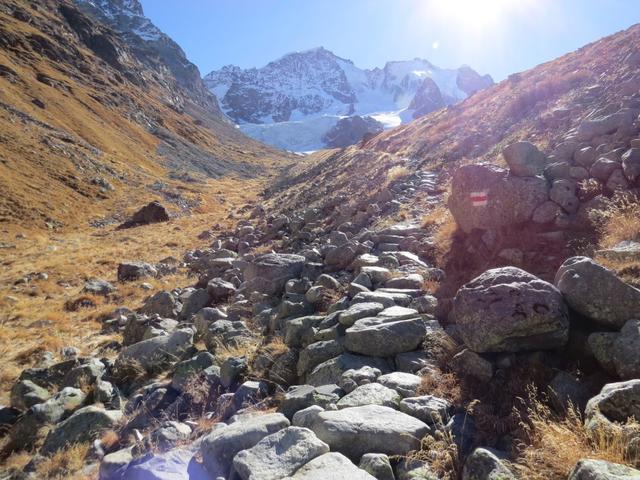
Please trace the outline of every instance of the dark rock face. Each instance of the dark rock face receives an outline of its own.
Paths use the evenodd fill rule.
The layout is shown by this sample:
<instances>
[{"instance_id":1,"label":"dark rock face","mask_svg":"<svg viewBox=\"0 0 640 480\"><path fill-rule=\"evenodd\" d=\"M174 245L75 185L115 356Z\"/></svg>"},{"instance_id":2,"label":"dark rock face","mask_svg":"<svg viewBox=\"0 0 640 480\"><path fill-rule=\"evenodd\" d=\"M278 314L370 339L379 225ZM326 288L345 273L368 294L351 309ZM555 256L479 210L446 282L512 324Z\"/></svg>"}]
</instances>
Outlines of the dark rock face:
<instances>
[{"instance_id":1,"label":"dark rock face","mask_svg":"<svg viewBox=\"0 0 640 480\"><path fill-rule=\"evenodd\" d=\"M153 201L143 207L134 214L131 219L119 226L119 228L130 228L135 226L152 224L153 223L165 222L169 220L169 214L165 207L157 201Z\"/></svg>"},{"instance_id":2,"label":"dark rock face","mask_svg":"<svg viewBox=\"0 0 640 480\"><path fill-rule=\"evenodd\" d=\"M456 82L459 88L469 95L489 87L494 84L492 77L488 74L482 76L468 66L463 66L458 69L458 74Z\"/></svg>"},{"instance_id":3,"label":"dark rock face","mask_svg":"<svg viewBox=\"0 0 640 480\"><path fill-rule=\"evenodd\" d=\"M306 115L318 112L327 107L327 102L336 101L347 105L355 102L355 95L347 80L345 73L339 65L340 59L324 48L320 48L305 52L298 52L290 54L259 69L242 70L234 66L226 66L219 72L212 72L206 79L210 87L226 80L232 85L220 101L228 115L237 122L252 123L262 123L262 118L270 117L277 122L289 120L292 111L296 109ZM289 94L285 92L294 80L296 84L312 85L309 90L317 92L301 95Z\"/></svg>"},{"instance_id":4,"label":"dark rock face","mask_svg":"<svg viewBox=\"0 0 640 480\"><path fill-rule=\"evenodd\" d=\"M207 90L202 82L198 68L186 58L184 51L168 36L159 29L145 16L139 0L101 0L97 1L75 0L77 7L83 12L110 27L123 37L138 59L165 78L167 68L180 86L195 102L204 107L217 110L217 103L214 98ZM106 38L90 37L87 45L108 63L117 62L118 52L112 50ZM173 106L179 109L181 105L177 104Z\"/></svg>"},{"instance_id":5,"label":"dark rock face","mask_svg":"<svg viewBox=\"0 0 640 480\"><path fill-rule=\"evenodd\" d=\"M446 105L441 92L433 79L426 77L411 102L408 109L414 109L413 118L417 118L439 109Z\"/></svg>"},{"instance_id":6,"label":"dark rock face","mask_svg":"<svg viewBox=\"0 0 640 480\"><path fill-rule=\"evenodd\" d=\"M383 131L383 125L379 122L371 117L362 117L357 115L340 119L336 125L326 133L322 140L325 142L327 147L332 148L342 148L356 143L363 139L367 134L376 134Z\"/></svg>"}]
</instances>

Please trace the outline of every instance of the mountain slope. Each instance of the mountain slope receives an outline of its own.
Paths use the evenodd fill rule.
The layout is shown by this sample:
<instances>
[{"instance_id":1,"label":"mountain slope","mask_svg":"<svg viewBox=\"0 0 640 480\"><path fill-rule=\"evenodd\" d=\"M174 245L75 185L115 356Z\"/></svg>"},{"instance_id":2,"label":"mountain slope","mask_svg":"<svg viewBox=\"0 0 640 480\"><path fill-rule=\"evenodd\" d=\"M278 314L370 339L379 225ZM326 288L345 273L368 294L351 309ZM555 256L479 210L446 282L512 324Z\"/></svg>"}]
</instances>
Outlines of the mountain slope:
<instances>
[{"instance_id":1,"label":"mountain slope","mask_svg":"<svg viewBox=\"0 0 640 480\"><path fill-rule=\"evenodd\" d=\"M40 227L77 226L96 218L120 214L130 206L153 198L172 199L178 209L201 202L203 193L209 189L207 178L251 178L285 156L242 135L217 109L215 99L203 86L196 67L188 62L177 45L161 33L151 39L119 33L100 21L100 16L88 16L70 2L23 2L4 0L0 3L0 116L3 139L0 146L0 222ZM138 2L128 1L123 3L140 13ZM114 6L119 2L100 2Z\"/></svg>"},{"instance_id":2,"label":"mountain slope","mask_svg":"<svg viewBox=\"0 0 640 480\"><path fill-rule=\"evenodd\" d=\"M459 101L478 90L485 88L493 83L489 75L482 77L467 66L456 70L439 68L422 59L398 62L388 62L384 67L371 70L363 69L321 47L309 51L292 53L259 69L244 70L234 66L227 66L204 77L205 84L220 100L222 110L247 133L268 143L296 151L323 147L322 137L342 117L353 115L370 116L380 121L388 127ZM438 91L437 95L417 95L425 90Z\"/></svg>"},{"instance_id":3,"label":"mountain slope","mask_svg":"<svg viewBox=\"0 0 640 480\"><path fill-rule=\"evenodd\" d=\"M408 175L410 179L426 170L437 176L439 185L431 191L415 190L410 195L410 203L401 207L398 214L407 221L420 222L422 217L434 208L435 193L444 191L452 172L462 164L489 162L503 164L502 151L506 145L525 139L535 144L543 151L553 153L555 148L576 134L576 130L583 121L602 116L622 108L639 108L640 102L640 24L590 44L578 50L524 72L512 75L507 79L453 106L431 113L412 122L382 133L369 140L342 150L319 152L306 158L290 171L288 177L267 191L266 196L271 198L275 208L288 215L307 209L318 209L327 215L327 229L336 228L346 219L339 211L365 212L372 203L377 203L394 177ZM627 146L630 131L600 137L603 144L612 149ZM309 184L323 187L309 189Z\"/></svg>"}]
</instances>

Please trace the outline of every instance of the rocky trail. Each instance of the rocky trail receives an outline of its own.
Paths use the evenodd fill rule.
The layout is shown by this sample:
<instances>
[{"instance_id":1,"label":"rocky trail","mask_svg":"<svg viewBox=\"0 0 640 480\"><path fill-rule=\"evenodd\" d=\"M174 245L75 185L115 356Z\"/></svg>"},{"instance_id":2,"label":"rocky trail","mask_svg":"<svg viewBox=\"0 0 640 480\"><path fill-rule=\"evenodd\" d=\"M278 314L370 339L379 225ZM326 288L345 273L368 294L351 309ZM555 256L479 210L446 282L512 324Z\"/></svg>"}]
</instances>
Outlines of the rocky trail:
<instances>
[{"instance_id":1,"label":"rocky trail","mask_svg":"<svg viewBox=\"0 0 640 480\"><path fill-rule=\"evenodd\" d=\"M6 440L2 455L37 449L23 471L8 471L3 478L32 478L51 466L50 459L83 445L83 475L106 479L180 478L201 479L361 478L366 479L490 479L529 478L517 438L525 439L514 417L527 390L541 388L558 414L574 408L584 411L584 430L604 433L624 442L621 457L632 463L639 432L640 363L640 292L587 256L564 258L549 282L516 266L491 268L459 287L451 299L438 294L450 272L437 267L433 255L434 229L407 221L379 229L366 227L380 214L377 206L334 229L323 215L341 208L310 208L292 217L247 204L234 229L220 232L207 249L187 251L182 257L151 264L138 261L119 264L117 275L119 283L141 282L186 268L195 280L192 285L154 292L136 312L122 307L103 320L103 332L116 332L122 337L85 357L72 347L44 355L38 366L24 370L10 392L11 405L0 409ZM525 142L505 149L509 176L496 166L463 166L454 173L447 202L461 230L469 232L460 246L474 247L478 230L488 258L497 250L486 244L498 231L513 242L508 230L521 231L523 223L551 201L555 211L571 209L567 191L557 197L555 187L571 181L552 177L562 168ZM388 186L389 213L425 195L435 206L445 201L437 172L409 171ZM587 456L572 467L568 479L638 478L639 470ZM555 216L527 234L569 229ZM519 196L531 199L532 206L515 208L508 196L514 182ZM577 142L556 149L579 159L588 148ZM108 296L114 287L107 282L93 282L92 290ZM619 154L627 172L637 146ZM504 259L504 244L493 259ZM143 208L160 212L158 204Z\"/></svg>"}]
</instances>

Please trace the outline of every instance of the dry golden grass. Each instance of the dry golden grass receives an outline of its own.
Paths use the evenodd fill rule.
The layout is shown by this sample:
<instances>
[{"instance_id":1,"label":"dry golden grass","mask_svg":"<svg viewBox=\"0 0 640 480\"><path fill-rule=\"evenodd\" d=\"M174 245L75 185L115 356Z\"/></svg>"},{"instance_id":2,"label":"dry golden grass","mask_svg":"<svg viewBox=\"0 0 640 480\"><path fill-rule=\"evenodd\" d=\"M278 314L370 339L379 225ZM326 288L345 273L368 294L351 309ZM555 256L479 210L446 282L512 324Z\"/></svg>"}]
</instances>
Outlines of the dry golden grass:
<instances>
[{"instance_id":1,"label":"dry golden grass","mask_svg":"<svg viewBox=\"0 0 640 480\"><path fill-rule=\"evenodd\" d=\"M451 433L446 430L437 430L434 435L427 435L421 439L420 449L409 453L406 457L407 461L417 461L427 463L432 471L436 474L438 479L445 480L458 480L462 474L463 462L457 445Z\"/></svg>"},{"instance_id":2,"label":"dry golden grass","mask_svg":"<svg viewBox=\"0 0 640 480\"><path fill-rule=\"evenodd\" d=\"M193 284L195 280L186 271L156 279L145 279L153 288L149 291L140 288L140 282L118 283L116 278L117 266L121 261L140 260L155 263L169 256L180 259L186 250L207 247L211 240L198 240L198 234L218 223L223 228L232 228L234 220L228 218L230 213L255 200L256 192L261 189L264 179L250 182L251 188L238 188L238 184L229 179L211 182L211 191L223 192L227 200L223 206L213 201L203 204L199 213L165 222L126 230L117 230L114 226L101 229L81 228L64 232L53 233L16 226L6 226L10 239L21 233L27 238L15 239L16 249L0 250L0 353L5 360L0 368L0 402L6 402L8 391L22 369L33 366L44 351L58 352L63 347L69 345L80 348L83 354L88 354L107 341L117 339L117 335L101 335L99 320L121 306L136 308L142 305L145 298L155 292ZM84 282L91 278L102 278L111 282L117 290L108 297L89 296L82 293ZM33 272L46 272L49 278L45 280L34 279L29 282L16 285L13 283ZM91 301L87 307L81 307L83 297Z\"/></svg>"},{"instance_id":3,"label":"dry golden grass","mask_svg":"<svg viewBox=\"0 0 640 480\"><path fill-rule=\"evenodd\" d=\"M431 395L448 400L454 405L461 405L463 402L463 397L462 386L459 378L453 373L443 372L438 369L434 369L421 376L421 384L418 390L418 395Z\"/></svg>"},{"instance_id":4,"label":"dry golden grass","mask_svg":"<svg viewBox=\"0 0 640 480\"><path fill-rule=\"evenodd\" d=\"M85 464L85 459L91 446L87 443L81 443L72 445L57 452L43 461L37 466L36 471L37 478L45 480L61 480L87 478L80 473Z\"/></svg>"},{"instance_id":5,"label":"dry golden grass","mask_svg":"<svg viewBox=\"0 0 640 480\"><path fill-rule=\"evenodd\" d=\"M640 240L640 199L632 195L615 196L608 209L600 214L598 220L601 237L600 245L604 248L612 247L624 240L629 240L636 241Z\"/></svg>"},{"instance_id":6,"label":"dry golden grass","mask_svg":"<svg viewBox=\"0 0 640 480\"><path fill-rule=\"evenodd\" d=\"M436 259L437 265L444 265L444 258L447 253L450 252L454 237L458 229L458 227L452 214L446 206L446 200L443 203L432 210L425 215L422 220L422 226L433 233L433 238L436 251Z\"/></svg>"},{"instance_id":7,"label":"dry golden grass","mask_svg":"<svg viewBox=\"0 0 640 480\"><path fill-rule=\"evenodd\" d=\"M640 241L640 198L629 194L615 196L605 211L597 211L592 214L591 219L596 225L599 236L599 248L604 249L610 248L625 240ZM640 288L640 261L633 258L618 258L608 255L602 254L596 256L597 261L604 266L616 272L621 279L637 288Z\"/></svg>"},{"instance_id":8,"label":"dry golden grass","mask_svg":"<svg viewBox=\"0 0 640 480\"><path fill-rule=\"evenodd\" d=\"M388 184L394 181L408 176L412 173L410 169L405 166L397 165L392 167L388 170L386 175L387 183Z\"/></svg>"},{"instance_id":9,"label":"dry golden grass","mask_svg":"<svg viewBox=\"0 0 640 480\"><path fill-rule=\"evenodd\" d=\"M572 405L563 416L554 414L550 408L532 393L527 401L528 405L522 423L525 436L518 450L518 454L512 465L522 478L534 480L555 480L566 479L579 460L585 458L596 459L633 466L638 466L640 459L637 452L628 452L628 437L622 433L622 429L609 433L601 431L594 435L586 429L580 414ZM633 429L640 435L640 424L632 422L626 425L627 429Z\"/></svg>"}]
</instances>

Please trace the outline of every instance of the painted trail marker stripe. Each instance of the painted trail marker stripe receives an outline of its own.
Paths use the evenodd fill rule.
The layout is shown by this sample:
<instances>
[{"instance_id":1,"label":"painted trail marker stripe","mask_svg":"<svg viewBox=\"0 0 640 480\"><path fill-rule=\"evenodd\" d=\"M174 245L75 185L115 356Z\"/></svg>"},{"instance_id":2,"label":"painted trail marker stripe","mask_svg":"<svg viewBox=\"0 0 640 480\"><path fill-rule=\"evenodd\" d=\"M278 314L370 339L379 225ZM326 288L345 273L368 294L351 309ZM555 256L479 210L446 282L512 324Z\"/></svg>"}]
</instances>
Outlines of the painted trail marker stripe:
<instances>
[{"instance_id":1,"label":"painted trail marker stripe","mask_svg":"<svg viewBox=\"0 0 640 480\"><path fill-rule=\"evenodd\" d=\"M479 192L471 192L469 196L470 199L472 203L472 206L476 207L479 206L486 206L488 203L488 192L486 191L483 191Z\"/></svg>"}]
</instances>

